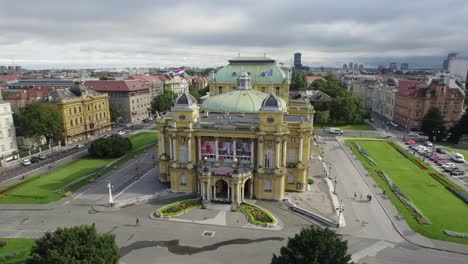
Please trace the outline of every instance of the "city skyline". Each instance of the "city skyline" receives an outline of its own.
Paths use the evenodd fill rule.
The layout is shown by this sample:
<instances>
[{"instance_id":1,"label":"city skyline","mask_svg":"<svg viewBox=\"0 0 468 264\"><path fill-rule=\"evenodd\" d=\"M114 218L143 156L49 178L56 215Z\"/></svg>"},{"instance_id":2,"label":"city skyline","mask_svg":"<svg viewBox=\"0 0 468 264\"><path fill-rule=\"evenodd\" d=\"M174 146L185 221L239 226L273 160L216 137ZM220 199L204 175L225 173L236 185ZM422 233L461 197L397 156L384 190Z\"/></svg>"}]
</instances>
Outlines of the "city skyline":
<instances>
[{"instance_id":1,"label":"city skyline","mask_svg":"<svg viewBox=\"0 0 468 264\"><path fill-rule=\"evenodd\" d=\"M131 4L124 1L114 1L112 5L83 1L78 7L62 1L49 0L39 3L28 1L17 3L2 1L0 28L4 34L0 38L0 65L22 65L27 68L67 68L136 67L163 67L180 65L204 67L209 66L221 66L226 59L237 56L257 56L265 54L287 64L291 64L294 51L302 52L304 65L340 67L344 63L354 61L368 65L377 65L384 62L405 61L411 65L436 66L443 64L438 60L450 52L466 53L467 31L465 27L468 19L464 15L468 10L468 5L463 1L440 2L427 0L424 5L418 3L357 1L346 3L331 1L325 3L316 1L272 2L257 1L253 4L245 1L225 2L221 7L212 1L207 0L195 3L179 2L166 5L162 2L140 1Z\"/></svg>"}]
</instances>

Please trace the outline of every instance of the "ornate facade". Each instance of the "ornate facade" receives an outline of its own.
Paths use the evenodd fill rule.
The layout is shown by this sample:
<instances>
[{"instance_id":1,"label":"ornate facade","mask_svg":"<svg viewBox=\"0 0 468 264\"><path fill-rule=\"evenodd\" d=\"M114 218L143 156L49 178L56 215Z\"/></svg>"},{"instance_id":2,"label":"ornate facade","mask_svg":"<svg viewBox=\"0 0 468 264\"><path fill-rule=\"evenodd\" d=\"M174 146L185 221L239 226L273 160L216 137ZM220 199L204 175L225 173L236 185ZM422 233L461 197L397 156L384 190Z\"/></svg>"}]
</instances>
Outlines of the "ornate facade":
<instances>
[{"instance_id":1,"label":"ornate facade","mask_svg":"<svg viewBox=\"0 0 468 264\"><path fill-rule=\"evenodd\" d=\"M159 165L159 179L163 182L170 182L172 191L199 193L205 202L214 201L231 203L235 206L247 198L282 200L286 191L306 191L309 172L309 160L313 146L312 132L314 111L309 102L302 100L288 102L274 93L264 93L252 89L250 83L253 73L239 72L235 90L209 97L200 107L191 95L184 93L178 97L170 113L156 119L159 136L158 149Z\"/></svg>"}]
</instances>

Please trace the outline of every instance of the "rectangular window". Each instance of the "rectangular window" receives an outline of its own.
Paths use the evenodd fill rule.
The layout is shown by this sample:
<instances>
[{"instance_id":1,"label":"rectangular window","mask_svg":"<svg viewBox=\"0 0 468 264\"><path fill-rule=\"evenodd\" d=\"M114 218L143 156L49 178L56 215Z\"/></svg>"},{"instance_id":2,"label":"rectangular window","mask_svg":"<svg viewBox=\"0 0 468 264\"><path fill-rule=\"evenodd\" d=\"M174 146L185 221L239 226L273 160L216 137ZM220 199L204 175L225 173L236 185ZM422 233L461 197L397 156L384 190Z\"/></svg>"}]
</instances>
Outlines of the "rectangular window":
<instances>
[{"instance_id":1,"label":"rectangular window","mask_svg":"<svg viewBox=\"0 0 468 264\"><path fill-rule=\"evenodd\" d=\"M222 87L219 87L218 89L218 93L221 94L222 92Z\"/></svg>"},{"instance_id":2,"label":"rectangular window","mask_svg":"<svg viewBox=\"0 0 468 264\"><path fill-rule=\"evenodd\" d=\"M276 87L276 95L279 95L280 93L280 88L278 87Z\"/></svg>"},{"instance_id":3,"label":"rectangular window","mask_svg":"<svg viewBox=\"0 0 468 264\"><path fill-rule=\"evenodd\" d=\"M296 142L296 138L295 137L291 137L291 142L294 143Z\"/></svg>"},{"instance_id":4,"label":"rectangular window","mask_svg":"<svg viewBox=\"0 0 468 264\"><path fill-rule=\"evenodd\" d=\"M292 149L288 149L288 162L297 162L296 153L296 149L290 148Z\"/></svg>"},{"instance_id":5,"label":"rectangular window","mask_svg":"<svg viewBox=\"0 0 468 264\"><path fill-rule=\"evenodd\" d=\"M288 174L288 184L294 184L295 180L295 178L293 174Z\"/></svg>"},{"instance_id":6,"label":"rectangular window","mask_svg":"<svg viewBox=\"0 0 468 264\"><path fill-rule=\"evenodd\" d=\"M266 88L264 87L262 87L261 90L262 93L266 93Z\"/></svg>"},{"instance_id":7,"label":"rectangular window","mask_svg":"<svg viewBox=\"0 0 468 264\"><path fill-rule=\"evenodd\" d=\"M186 176L185 175L181 175L180 178L180 185L186 185L187 184L186 181Z\"/></svg>"},{"instance_id":8,"label":"rectangular window","mask_svg":"<svg viewBox=\"0 0 468 264\"><path fill-rule=\"evenodd\" d=\"M271 192L272 190L272 184L271 180L266 180L265 182L264 191L267 192Z\"/></svg>"}]
</instances>

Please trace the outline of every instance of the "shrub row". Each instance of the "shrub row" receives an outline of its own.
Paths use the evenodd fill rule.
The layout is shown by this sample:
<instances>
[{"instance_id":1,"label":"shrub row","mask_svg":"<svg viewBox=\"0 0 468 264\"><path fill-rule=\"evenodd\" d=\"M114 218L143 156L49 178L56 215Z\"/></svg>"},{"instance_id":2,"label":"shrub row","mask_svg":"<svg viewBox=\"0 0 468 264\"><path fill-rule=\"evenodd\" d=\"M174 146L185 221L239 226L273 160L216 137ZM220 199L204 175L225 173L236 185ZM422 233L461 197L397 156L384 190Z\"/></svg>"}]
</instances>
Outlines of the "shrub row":
<instances>
[{"instance_id":1,"label":"shrub row","mask_svg":"<svg viewBox=\"0 0 468 264\"><path fill-rule=\"evenodd\" d=\"M200 199L196 199L194 200L186 200L178 202L173 203L163 207L158 210L157 210L156 214L161 217L176 216L180 215L189 210L195 208L200 208L202 207L202 203Z\"/></svg>"},{"instance_id":2,"label":"shrub row","mask_svg":"<svg viewBox=\"0 0 468 264\"><path fill-rule=\"evenodd\" d=\"M245 214L248 218L250 223L257 225L265 227L272 224L275 224L276 222L275 218L272 215L265 211L255 206L250 205L243 203L237 208L237 211L239 211Z\"/></svg>"},{"instance_id":3,"label":"shrub row","mask_svg":"<svg viewBox=\"0 0 468 264\"><path fill-rule=\"evenodd\" d=\"M431 223L423 214L410 200L398 187L398 186L393 183L388 176L386 176L384 172L381 170L376 170L377 174L389 185L392 191L397 197L407 208L420 224L425 224L430 225Z\"/></svg>"},{"instance_id":4,"label":"shrub row","mask_svg":"<svg viewBox=\"0 0 468 264\"><path fill-rule=\"evenodd\" d=\"M361 154L362 155L373 165L375 166L376 164L375 162L367 153L360 145L355 142L353 142L355 145L356 149L358 149L358 150Z\"/></svg>"},{"instance_id":5,"label":"shrub row","mask_svg":"<svg viewBox=\"0 0 468 264\"><path fill-rule=\"evenodd\" d=\"M468 234L466 233L462 233L446 230L444 230L443 233L447 235L452 237L463 238L468 238Z\"/></svg>"}]
</instances>

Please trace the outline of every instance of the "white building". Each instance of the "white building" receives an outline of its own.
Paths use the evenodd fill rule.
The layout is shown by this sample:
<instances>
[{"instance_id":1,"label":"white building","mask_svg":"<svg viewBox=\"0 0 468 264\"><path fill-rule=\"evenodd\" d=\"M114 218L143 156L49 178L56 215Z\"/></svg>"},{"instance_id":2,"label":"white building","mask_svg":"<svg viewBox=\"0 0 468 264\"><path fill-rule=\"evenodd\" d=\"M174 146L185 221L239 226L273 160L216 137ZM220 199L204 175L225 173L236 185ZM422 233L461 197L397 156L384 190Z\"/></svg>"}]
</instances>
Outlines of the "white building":
<instances>
[{"instance_id":1,"label":"white building","mask_svg":"<svg viewBox=\"0 0 468 264\"><path fill-rule=\"evenodd\" d=\"M449 60L448 69L449 73L453 75L458 79L464 81L466 80L468 69L468 59L457 58Z\"/></svg>"},{"instance_id":2,"label":"white building","mask_svg":"<svg viewBox=\"0 0 468 264\"><path fill-rule=\"evenodd\" d=\"M373 84L368 86L366 98L366 106L370 106L372 113L376 114L384 118L388 121L393 121L394 112L396 95L398 91L398 81L394 78L390 78L384 83L379 83Z\"/></svg>"},{"instance_id":3,"label":"white building","mask_svg":"<svg viewBox=\"0 0 468 264\"><path fill-rule=\"evenodd\" d=\"M17 146L15 132L15 127L13 121L12 112L10 103L2 100L0 100L0 157L4 157L8 156L17 150Z\"/></svg>"}]
</instances>

